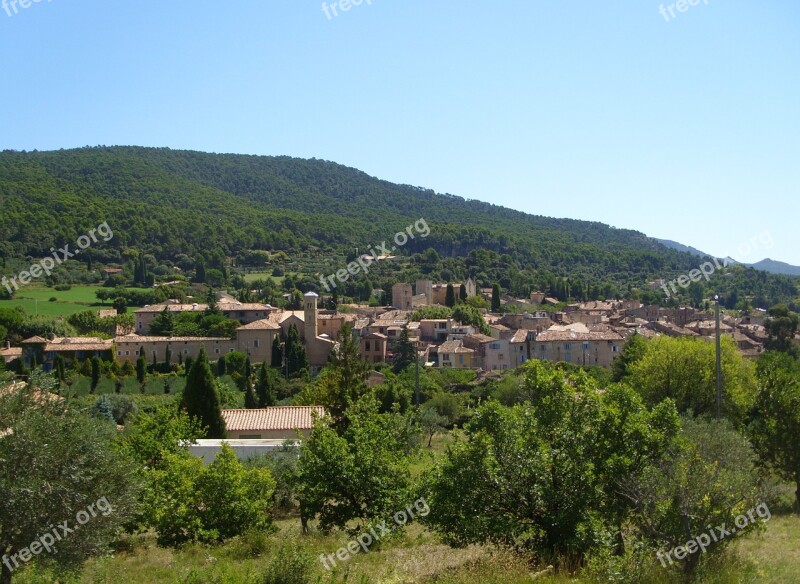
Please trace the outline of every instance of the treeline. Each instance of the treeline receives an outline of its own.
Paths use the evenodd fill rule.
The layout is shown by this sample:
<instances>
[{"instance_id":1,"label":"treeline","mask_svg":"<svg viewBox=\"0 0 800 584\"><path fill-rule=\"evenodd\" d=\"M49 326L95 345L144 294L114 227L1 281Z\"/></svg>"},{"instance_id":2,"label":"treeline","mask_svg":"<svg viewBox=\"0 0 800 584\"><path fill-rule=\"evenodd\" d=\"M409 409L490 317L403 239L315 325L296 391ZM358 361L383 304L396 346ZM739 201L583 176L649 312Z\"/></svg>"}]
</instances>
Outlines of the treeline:
<instances>
[{"instance_id":1,"label":"treeline","mask_svg":"<svg viewBox=\"0 0 800 584\"><path fill-rule=\"evenodd\" d=\"M151 256L162 274L178 266L183 270L203 270L215 285L226 276L223 258L233 258L245 265L264 265L266 251L285 251L289 257L317 252L350 254L384 242L393 247L392 237L422 217L430 227L430 235L411 239L395 253L416 257L416 272L444 280L474 276L485 286L496 282L516 295L535 286L560 299L584 299L628 295L651 279L675 277L697 267L697 257L670 249L640 233L591 222L535 216L484 203L375 179L357 170L322 160L216 154L136 147L101 147L51 152L1 152L0 161L0 263L48 254L51 247L61 247L106 220L115 234L111 240L92 247L88 257L102 264L138 265L130 250ZM728 297L747 298L760 306L797 300L797 279L765 274L725 281ZM143 267L140 256L137 271L143 281Z\"/></svg>"}]
</instances>

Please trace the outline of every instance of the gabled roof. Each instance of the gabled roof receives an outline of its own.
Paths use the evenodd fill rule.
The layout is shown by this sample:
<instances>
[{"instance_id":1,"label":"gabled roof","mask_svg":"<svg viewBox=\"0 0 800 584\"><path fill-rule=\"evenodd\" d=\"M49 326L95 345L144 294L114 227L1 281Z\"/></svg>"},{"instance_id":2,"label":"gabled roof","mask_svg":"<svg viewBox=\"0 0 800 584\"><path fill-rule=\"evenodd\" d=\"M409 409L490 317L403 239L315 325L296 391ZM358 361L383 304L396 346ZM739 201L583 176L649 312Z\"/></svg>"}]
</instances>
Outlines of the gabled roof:
<instances>
[{"instance_id":1,"label":"gabled roof","mask_svg":"<svg viewBox=\"0 0 800 584\"><path fill-rule=\"evenodd\" d=\"M222 415L228 431L255 431L307 429L312 429L314 420L312 414L316 413L320 417L326 415L323 406L277 406L257 409L222 409Z\"/></svg>"},{"instance_id":2,"label":"gabled roof","mask_svg":"<svg viewBox=\"0 0 800 584\"><path fill-rule=\"evenodd\" d=\"M536 342L559 341L619 341L623 340L621 336L615 332L611 331L603 332L575 332L565 331L549 330L538 334L536 338Z\"/></svg>"},{"instance_id":3,"label":"gabled roof","mask_svg":"<svg viewBox=\"0 0 800 584\"><path fill-rule=\"evenodd\" d=\"M524 329L521 329L516 331L509 341L509 342L514 343L521 343L526 342L529 331Z\"/></svg>"},{"instance_id":4,"label":"gabled roof","mask_svg":"<svg viewBox=\"0 0 800 584\"><path fill-rule=\"evenodd\" d=\"M246 325L241 326L236 330L280 330L280 326L268 319L262 319L253 322Z\"/></svg>"},{"instance_id":5,"label":"gabled roof","mask_svg":"<svg viewBox=\"0 0 800 584\"><path fill-rule=\"evenodd\" d=\"M447 341L439 346L438 351L440 353L474 353L473 349L466 348L462 346L462 341L458 340L454 340L452 341Z\"/></svg>"},{"instance_id":6,"label":"gabled roof","mask_svg":"<svg viewBox=\"0 0 800 584\"><path fill-rule=\"evenodd\" d=\"M113 345L113 340L109 339L105 340L99 337L66 337L64 338L55 338L46 344L45 348L45 352L73 351L104 351L112 349Z\"/></svg>"}]
</instances>

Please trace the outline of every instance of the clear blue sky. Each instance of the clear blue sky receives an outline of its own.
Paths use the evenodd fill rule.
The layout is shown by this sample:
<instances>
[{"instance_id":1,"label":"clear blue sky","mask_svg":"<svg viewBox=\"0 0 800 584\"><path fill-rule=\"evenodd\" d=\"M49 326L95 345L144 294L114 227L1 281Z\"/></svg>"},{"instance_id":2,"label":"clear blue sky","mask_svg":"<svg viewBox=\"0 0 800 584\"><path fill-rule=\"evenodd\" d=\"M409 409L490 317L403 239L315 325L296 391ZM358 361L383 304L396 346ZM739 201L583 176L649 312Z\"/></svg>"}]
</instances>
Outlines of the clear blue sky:
<instances>
[{"instance_id":1,"label":"clear blue sky","mask_svg":"<svg viewBox=\"0 0 800 584\"><path fill-rule=\"evenodd\" d=\"M0 148L45 150L90 145L145 145L223 152L326 158L382 178L494 203L537 214L599 221L692 245L710 253L750 262L768 257L800 265L800 79L800 4L795 0L758 1L704 0L659 15L659 0L579 2L545 1L366 0L328 19L319 0L161 0L43 0L24 8L0 9ZM769 230L774 246L742 255L742 244Z\"/></svg>"}]
</instances>

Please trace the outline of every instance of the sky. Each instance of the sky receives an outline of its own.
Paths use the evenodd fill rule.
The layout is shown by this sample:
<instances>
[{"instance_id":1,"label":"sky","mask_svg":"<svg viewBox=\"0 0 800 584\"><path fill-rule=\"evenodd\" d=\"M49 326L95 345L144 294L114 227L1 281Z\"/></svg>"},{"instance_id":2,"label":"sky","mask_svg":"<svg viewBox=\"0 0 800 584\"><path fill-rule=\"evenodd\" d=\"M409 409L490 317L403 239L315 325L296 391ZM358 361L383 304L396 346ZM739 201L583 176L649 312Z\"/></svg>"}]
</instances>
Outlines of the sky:
<instances>
[{"instance_id":1,"label":"sky","mask_svg":"<svg viewBox=\"0 0 800 584\"><path fill-rule=\"evenodd\" d=\"M686 244L716 255L751 263L766 257L800 265L800 2L719 0L516 1L432 0L332 0L232 0L214 2L203 0L5 0L0 9L0 149L43 150L101 145L133 145L333 160L386 180L485 201L534 214L597 221Z\"/></svg>"}]
</instances>

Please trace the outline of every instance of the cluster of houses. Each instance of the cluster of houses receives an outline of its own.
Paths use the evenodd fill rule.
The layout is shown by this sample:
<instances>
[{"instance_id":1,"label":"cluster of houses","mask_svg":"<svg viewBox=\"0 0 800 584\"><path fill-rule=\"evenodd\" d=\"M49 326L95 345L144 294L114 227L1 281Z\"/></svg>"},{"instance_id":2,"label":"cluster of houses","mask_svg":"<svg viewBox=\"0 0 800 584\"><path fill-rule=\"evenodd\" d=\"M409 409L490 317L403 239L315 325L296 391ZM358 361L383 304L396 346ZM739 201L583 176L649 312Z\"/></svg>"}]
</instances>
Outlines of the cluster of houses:
<instances>
[{"instance_id":1,"label":"cluster of houses","mask_svg":"<svg viewBox=\"0 0 800 584\"><path fill-rule=\"evenodd\" d=\"M658 335L712 338L715 333L714 315L688 307L670 308L643 305L634 301L595 301L562 306L560 311L534 309L540 306L559 302L538 292L523 300L504 296L501 301L507 305L518 305L525 312L484 313L490 335L483 334L474 326L457 322L451 318L411 320L413 313L419 306L443 304L447 287L420 280L415 287L400 283L391 291L395 306L377 308L364 305L342 305L339 310L319 309L319 296L313 292L305 293L303 310L281 310L267 304L238 302L229 297L222 297L217 305L224 314L240 323L233 337L170 337L149 335L154 318L161 312L205 311L208 306L169 301L135 310L134 330L122 331L112 340L93 337L48 338L34 337L22 341L21 347L4 346L0 353L7 362L22 358L29 367L34 361L49 370L58 354L68 361L88 359L96 355L122 362L136 360L141 350L152 362L178 361L197 357L202 346L211 360L237 350L247 354L254 363L265 362L272 366L272 346L276 335L285 338L290 327L295 325L306 348L309 364L314 373L326 365L340 331L347 323L358 336L362 358L372 363L390 362L396 342L405 328L425 366L492 371L515 369L531 358L609 368L630 335L637 333L649 338ZM326 415L321 406L287 406L250 410L223 410L228 433L227 440L241 458L281 446L286 439L297 439L310 432L315 417ZM720 326L722 334L732 337L744 357L755 357L763 350L767 335L764 325L765 311L756 310L749 316L724 318ZM203 440L192 446L192 452L208 461L213 460L223 441ZM465 284L468 294L491 295L491 290L476 291L473 281Z\"/></svg>"},{"instance_id":2,"label":"cluster of houses","mask_svg":"<svg viewBox=\"0 0 800 584\"><path fill-rule=\"evenodd\" d=\"M688 307L670 308L643 305L635 301L596 301L566 305L558 312L534 309L539 306L558 302L537 291L524 300L503 296L502 303L528 308L528 312L485 313L484 318L490 334L482 334L475 326L462 324L450 318L412 320L413 311L420 306L444 303L445 285L434 285L429 281L418 281L414 288L409 284L396 284L391 292L395 306L378 308L362 305L344 305L338 310L319 309L319 296L313 292L305 293L303 310L281 310L267 304L238 302L229 297L222 297L217 305L224 314L240 323L233 337L163 337L148 334L154 319L161 312L205 311L206 304L185 304L169 301L135 310L134 329L109 340L92 337L50 338L33 337L22 341L20 348L5 347L2 352L5 359L23 358L27 364L34 360L48 369L59 354L68 361L88 359L95 355L124 361L135 361L141 350L151 362L181 361L187 357L196 358L202 346L211 360L235 350L247 354L254 363L266 362L271 365L273 341L277 335L285 338L290 327L296 327L305 346L310 367L315 373L326 364L342 327L347 323L358 336L362 358L371 363L390 362L396 341L405 327L426 366L490 371L514 369L531 358L609 368L630 334L711 337L715 334L715 323L711 314ZM763 325L765 312L756 310L753 315L736 318L725 316L721 325L721 334L731 336L745 357L755 357L762 351L767 335ZM465 284L468 294L476 294L475 282L468 280ZM480 294L490 294L491 290L480 290Z\"/></svg>"}]
</instances>

